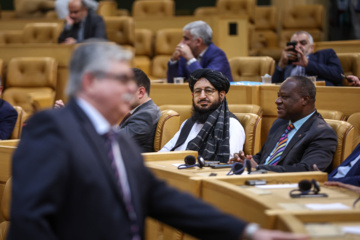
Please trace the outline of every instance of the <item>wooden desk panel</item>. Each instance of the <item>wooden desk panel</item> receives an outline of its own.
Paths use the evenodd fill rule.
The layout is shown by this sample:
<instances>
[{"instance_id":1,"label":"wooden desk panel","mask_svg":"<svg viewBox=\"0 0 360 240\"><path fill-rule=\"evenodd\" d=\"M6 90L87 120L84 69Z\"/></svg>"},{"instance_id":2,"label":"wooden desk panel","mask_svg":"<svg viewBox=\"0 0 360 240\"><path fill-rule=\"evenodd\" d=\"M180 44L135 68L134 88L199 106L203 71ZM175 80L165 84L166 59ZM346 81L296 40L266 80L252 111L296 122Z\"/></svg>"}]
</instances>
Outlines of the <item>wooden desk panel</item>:
<instances>
[{"instance_id":1,"label":"wooden desk panel","mask_svg":"<svg viewBox=\"0 0 360 240\"><path fill-rule=\"evenodd\" d=\"M202 180L202 187L201 198L205 201L216 206L225 212L233 214L247 221L259 223L262 227L271 228L277 228L271 214L266 214L267 210L275 210L281 213L292 213L294 210L285 209L278 203L291 205L295 204L296 208L308 203L329 203L340 202L350 207L358 195L345 189L339 189L322 185L321 192L329 194L329 198L292 198L288 195L291 189L267 189L268 193L260 194L256 194L251 190L256 187L243 186L245 180L241 178L222 178L212 179L208 178ZM299 180L315 178L320 182L327 180L327 174L321 173L308 172L306 173L296 173L266 174L269 176L261 175L257 179L266 179L268 184L285 183L297 183ZM307 208L299 212L311 212ZM351 207L350 210L341 210L344 212L352 212ZM318 213L329 211L314 211Z\"/></svg>"}]
</instances>

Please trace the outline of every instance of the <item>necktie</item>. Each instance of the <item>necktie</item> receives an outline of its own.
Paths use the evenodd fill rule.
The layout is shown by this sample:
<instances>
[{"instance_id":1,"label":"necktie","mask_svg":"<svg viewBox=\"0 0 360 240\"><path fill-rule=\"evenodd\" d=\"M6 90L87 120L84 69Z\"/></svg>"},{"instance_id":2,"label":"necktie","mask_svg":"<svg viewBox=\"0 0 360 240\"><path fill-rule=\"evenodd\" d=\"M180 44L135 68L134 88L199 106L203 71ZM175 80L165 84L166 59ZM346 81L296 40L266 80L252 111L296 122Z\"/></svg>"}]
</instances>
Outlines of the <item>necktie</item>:
<instances>
[{"instance_id":1,"label":"necktie","mask_svg":"<svg viewBox=\"0 0 360 240\"><path fill-rule=\"evenodd\" d=\"M105 140L105 147L106 151L112 170L121 192L122 196L127 212L131 224L132 240L140 240L138 224L137 223L137 218L135 210L132 203L131 196L128 184L128 182L118 174L122 172L118 169L118 165L116 163L116 153L114 150L116 142L116 135L115 131L111 130L108 133L104 134Z\"/></svg>"},{"instance_id":2,"label":"necktie","mask_svg":"<svg viewBox=\"0 0 360 240\"><path fill-rule=\"evenodd\" d=\"M288 133L294 128L293 124L290 124L285 130L281 137L280 138L277 145L269 159L267 163L265 164L270 165L277 165L278 161L279 161L284 150L286 146L288 138Z\"/></svg>"}]
</instances>

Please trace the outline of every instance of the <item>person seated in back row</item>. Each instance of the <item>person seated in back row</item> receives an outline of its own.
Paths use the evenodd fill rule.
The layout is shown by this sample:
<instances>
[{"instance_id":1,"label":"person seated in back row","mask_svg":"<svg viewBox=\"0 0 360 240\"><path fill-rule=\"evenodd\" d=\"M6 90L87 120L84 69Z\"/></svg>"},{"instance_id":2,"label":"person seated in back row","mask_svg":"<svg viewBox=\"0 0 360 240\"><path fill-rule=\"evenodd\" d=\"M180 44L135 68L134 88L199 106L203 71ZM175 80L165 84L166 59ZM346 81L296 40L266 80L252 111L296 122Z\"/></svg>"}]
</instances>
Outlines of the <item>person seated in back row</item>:
<instances>
[{"instance_id":1,"label":"person seated in back row","mask_svg":"<svg viewBox=\"0 0 360 240\"><path fill-rule=\"evenodd\" d=\"M190 74L189 86L192 93L193 101L193 110L192 117L183 122L180 129L174 136L159 152L172 151L193 150L198 151L200 156L207 160L218 161L226 163L232 156L232 153L237 152L243 149L245 138L245 133L241 124L235 116L229 110L225 95L230 88L230 84L227 78L220 72L209 69L199 69Z\"/></svg>"},{"instance_id":2,"label":"person seated in back row","mask_svg":"<svg viewBox=\"0 0 360 240\"><path fill-rule=\"evenodd\" d=\"M190 73L198 69L206 68L222 72L231 83L233 80L229 63L225 53L219 48L212 43L212 30L210 26L203 21L197 21L187 24L183 29L183 39L177 46L168 64L167 79L168 83L173 83L173 77L183 77L188 80Z\"/></svg>"},{"instance_id":3,"label":"person seated in back row","mask_svg":"<svg viewBox=\"0 0 360 240\"><path fill-rule=\"evenodd\" d=\"M58 39L58 43L65 44L73 44L82 42L87 39L94 38L103 39L107 39L106 32L105 24L101 16L99 16L93 12L88 10L88 8L84 0L72 0L68 3L69 15L65 18L66 22L64 28L60 35Z\"/></svg>"},{"instance_id":4,"label":"person seated in back row","mask_svg":"<svg viewBox=\"0 0 360 240\"><path fill-rule=\"evenodd\" d=\"M250 160L253 168L259 169L263 169L276 172L288 172L309 171L313 171L313 164L317 164L321 171L328 171L333 159L337 144L337 137L335 132L325 121L315 108L316 89L312 81L305 77L301 76L292 76L285 80L279 88L278 97L276 101L278 119L275 120L270 130L266 141L262 147L259 153L253 156L241 152L237 154L228 162L244 162L245 159Z\"/></svg>"},{"instance_id":5,"label":"person seated in back row","mask_svg":"<svg viewBox=\"0 0 360 240\"><path fill-rule=\"evenodd\" d=\"M342 86L343 77L340 75L344 73L339 60L333 49L326 49L318 51L314 53L314 44L312 36L307 31L298 31L291 36L291 41L296 43L295 48L292 46L288 46L283 49L281 57L272 77L272 83L280 83L290 76L298 75L305 76L316 76L318 81L325 80L327 86Z\"/></svg>"}]
</instances>

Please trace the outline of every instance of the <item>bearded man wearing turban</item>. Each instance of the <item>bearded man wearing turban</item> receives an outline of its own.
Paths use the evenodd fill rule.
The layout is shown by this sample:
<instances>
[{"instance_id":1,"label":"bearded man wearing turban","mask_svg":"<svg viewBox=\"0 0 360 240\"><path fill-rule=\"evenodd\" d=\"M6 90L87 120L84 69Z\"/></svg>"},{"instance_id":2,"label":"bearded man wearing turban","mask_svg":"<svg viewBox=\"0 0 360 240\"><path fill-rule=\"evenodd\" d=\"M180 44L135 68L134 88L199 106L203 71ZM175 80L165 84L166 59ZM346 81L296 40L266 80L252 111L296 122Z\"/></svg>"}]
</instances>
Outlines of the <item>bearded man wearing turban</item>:
<instances>
[{"instance_id":1,"label":"bearded man wearing turban","mask_svg":"<svg viewBox=\"0 0 360 240\"><path fill-rule=\"evenodd\" d=\"M190 75L189 85L193 98L193 110L192 117L183 122L180 129L174 136L160 151L172 151L193 150L198 151L200 156L202 156L205 160L226 162L233 157L231 154L243 149L245 138L245 133L243 127L235 116L229 111L225 95L230 88L230 84L227 78L220 72L205 68L196 70Z\"/></svg>"}]
</instances>

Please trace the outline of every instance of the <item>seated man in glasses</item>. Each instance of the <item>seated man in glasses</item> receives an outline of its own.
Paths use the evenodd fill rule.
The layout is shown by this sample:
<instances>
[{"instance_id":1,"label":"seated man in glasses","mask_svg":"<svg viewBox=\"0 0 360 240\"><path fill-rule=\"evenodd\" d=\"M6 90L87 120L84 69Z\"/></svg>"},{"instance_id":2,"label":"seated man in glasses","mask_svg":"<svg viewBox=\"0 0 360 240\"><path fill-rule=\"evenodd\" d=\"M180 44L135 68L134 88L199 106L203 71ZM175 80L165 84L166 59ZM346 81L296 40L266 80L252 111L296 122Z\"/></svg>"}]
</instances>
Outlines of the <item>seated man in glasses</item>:
<instances>
[{"instance_id":1,"label":"seated man in glasses","mask_svg":"<svg viewBox=\"0 0 360 240\"><path fill-rule=\"evenodd\" d=\"M316 76L318 81L325 80L327 86L341 86L343 79L341 75L343 72L340 62L334 50L330 49L326 49L314 52L313 38L307 31L297 31L291 38L291 42L294 42L295 46L291 45L288 46L283 49L281 57L272 77L272 83L279 83L291 76L297 75L304 76Z\"/></svg>"},{"instance_id":2,"label":"seated man in glasses","mask_svg":"<svg viewBox=\"0 0 360 240\"><path fill-rule=\"evenodd\" d=\"M196 70L190 75L189 84L193 99L193 108L192 117L183 122L180 129L174 136L160 151L172 151L193 150L198 151L200 156L207 160L226 162L231 158L233 153L243 149L245 138L245 133L243 127L235 116L229 111L225 95L228 91L230 87L228 79L220 72L205 68Z\"/></svg>"}]
</instances>

